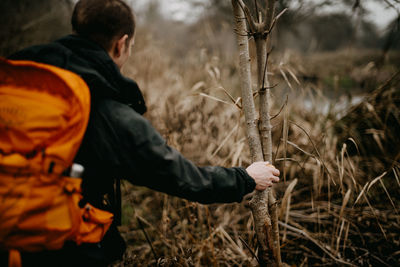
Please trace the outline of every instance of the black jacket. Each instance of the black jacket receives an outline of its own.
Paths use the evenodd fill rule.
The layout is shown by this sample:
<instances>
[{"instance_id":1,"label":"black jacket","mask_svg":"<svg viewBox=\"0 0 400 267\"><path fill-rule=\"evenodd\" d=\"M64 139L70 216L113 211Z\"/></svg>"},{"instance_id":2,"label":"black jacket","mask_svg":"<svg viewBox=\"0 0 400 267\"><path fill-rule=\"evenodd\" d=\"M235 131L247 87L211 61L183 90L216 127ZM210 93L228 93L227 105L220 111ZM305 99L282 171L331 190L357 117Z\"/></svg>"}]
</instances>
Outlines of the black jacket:
<instances>
[{"instance_id":1,"label":"black jacket","mask_svg":"<svg viewBox=\"0 0 400 267\"><path fill-rule=\"evenodd\" d=\"M83 180L83 190L85 198L95 205L100 206L103 201L103 195L110 192L114 182L114 178L124 178L136 185L142 185L168 194L203 203L217 203L240 202L244 195L254 190L255 182L243 168L205 167L198 167L175 150L167 145L165 141L160 135L142 115L147 110L142 95L135 81L122 76L119 70L105 50L93 42L75 35L69 35L50 44L30 47L12 55L9 59L18 59L31 60L57 66L79 74L90 87L92 103L89 124L83 141L75 161L83 165L85 169Z\"/></svg>"}]
</instances>

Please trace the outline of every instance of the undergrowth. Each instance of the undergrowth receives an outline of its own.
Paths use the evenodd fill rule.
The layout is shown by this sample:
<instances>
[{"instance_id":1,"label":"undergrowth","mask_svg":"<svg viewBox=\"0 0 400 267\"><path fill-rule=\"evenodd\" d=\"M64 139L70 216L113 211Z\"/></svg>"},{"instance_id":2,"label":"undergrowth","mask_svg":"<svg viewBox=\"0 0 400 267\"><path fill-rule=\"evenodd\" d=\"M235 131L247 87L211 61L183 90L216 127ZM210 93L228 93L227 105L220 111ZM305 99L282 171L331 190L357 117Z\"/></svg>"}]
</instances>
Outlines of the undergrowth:
<instances>
[{"instance_id":1,"label":"undergrowth","mask_svg":"<svg viewBox=\"0 0 400 267\"><path fill-rule=\"evenodd\" d=\"M352 59L351 72L336 74L345 76L353 82L335 82L334 69L327 59L324 63L331 67L317 72L325 55L314 56L310 59L288 54L273 58L270 74L277 85L272 91L275 99L273 113L274 165L281 170L281 182L275 186L279 210L282 259L287 264L293 266L392 266L400 265L400 218L399 213L400 166L398 158L383 162L372 155L365 155L357 149L363 140L354 138L345 131L337 131L352 102L342 93L350 90L347 86L361 83L362 75L376 82L369 85L376 88L388 81L396 71L396 67L390 66L382 70L377 69L369 60ZM246 166L251 163L245 136L235 56L231 61L223 62L204 51L189 51L184 61L170 57L162 45L153 42L149 36L138 43L133 58L123 72L138 82L145 94L149 110L146 116L172 146L199 165ZM245 200L239 204L224 204L202 205L125 183L123 187L124 224L119 228L128 242L127 252L119 266L257 266L257 247L252 217ZM366 116L362 113L346 123L353 123L357 120L375 120L374 116ZM338 66L349 64L341 52L335 61ZM337 91L334 95L327 92L325 77L333 77L328 84ZM393 80L387 85L388 90L398 92L399 83ZM386 139L385 132L377 129L379 139L367 139L371 142ZM368 105L368 98L360 98L359 105ZM400 106L394 105L396 117ZM392 98L392 104L398 102L398 98ZM311 62L316 62L314 67L307 66Z\"/></svg>"}]
</instances>

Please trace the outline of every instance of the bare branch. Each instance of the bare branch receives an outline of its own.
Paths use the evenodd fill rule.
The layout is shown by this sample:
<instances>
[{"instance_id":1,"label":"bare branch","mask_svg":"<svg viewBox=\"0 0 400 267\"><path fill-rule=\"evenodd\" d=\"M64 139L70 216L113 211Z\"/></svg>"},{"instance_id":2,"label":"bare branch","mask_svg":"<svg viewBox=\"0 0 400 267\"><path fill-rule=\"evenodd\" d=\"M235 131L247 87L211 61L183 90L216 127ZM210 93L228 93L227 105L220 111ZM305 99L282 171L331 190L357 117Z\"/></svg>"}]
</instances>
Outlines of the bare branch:
<instances>
[{"instance_id":1,"label":"bare branch","mask_svg":"<svg viewBox=\"0 0 400 267\"><path fill-rule=\"evenodd\" d=\"M275 0L271 0L267 1L267 4L265 12L265 20L263 26L263 30L266 31L270 29L271 28L271 24L274 16L275 8Z\"/></svg>"},{"instance_id":2,"label":"bare branch","mask_svg":"<svg viewBox=\"0 0 400 267\"><path fill-rule=\"evenodd\" d=\"M257 28L253 17L250 11L247 6L246 6L242 0L237 0L237 1L245 16L251 32L255 33Z\"/></svg>"},{"instance_id":3,"label":"bare branch","mask_svg":"<svg viewBox=\"0 0 400 267\"><path fill-rule=\"evenodd\" d=\"M286 8L278 14L273 20L270 27L267 32L269 33L273 31L272 30L278 20L288 9L289 8Z\"/></svg>"},{"instance_id":4,"label":"bare branch","mask_svg":"<svg viewBox=\"0 0 400 267\"><path fill-rule=\"evenodd\" d=\"M285 103L283 104L277 114L272 116L271 119L271 120L276 118L278 115L279 117L279 115L282 111L285 106L287 106L288 102L288 97L287 95Z\"/></svg>"}]
</instances>

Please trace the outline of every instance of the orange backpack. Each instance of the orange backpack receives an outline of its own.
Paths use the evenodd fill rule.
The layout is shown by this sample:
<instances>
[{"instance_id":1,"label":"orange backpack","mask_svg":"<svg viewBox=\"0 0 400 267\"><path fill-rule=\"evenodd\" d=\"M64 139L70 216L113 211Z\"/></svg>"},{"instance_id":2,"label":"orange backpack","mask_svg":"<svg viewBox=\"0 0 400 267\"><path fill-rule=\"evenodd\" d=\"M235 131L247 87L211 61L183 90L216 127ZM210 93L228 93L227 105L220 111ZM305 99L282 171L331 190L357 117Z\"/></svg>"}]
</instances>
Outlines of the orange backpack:
<instances>
[{"instance_id":1,"label":"orange backpack","mask_svg":"<svg viewBox=\"0 0 400 267\"><path fill-rule=\"evenodd\" d=\"M0 59L0 250L9 251L9 266L21 266L20 251L58 250L62 248L65 241L70 240L79 243L99 243L111 224L113 215L108 212L99 210L88 204L81 209L78 202L82 199L81 190L81 179L68 177L64 175L71 166L82 140L88 123L90 106L90 92L84 81L76 74L53 66L27 61L12 61Z\"/></svg>"}]
</instances>

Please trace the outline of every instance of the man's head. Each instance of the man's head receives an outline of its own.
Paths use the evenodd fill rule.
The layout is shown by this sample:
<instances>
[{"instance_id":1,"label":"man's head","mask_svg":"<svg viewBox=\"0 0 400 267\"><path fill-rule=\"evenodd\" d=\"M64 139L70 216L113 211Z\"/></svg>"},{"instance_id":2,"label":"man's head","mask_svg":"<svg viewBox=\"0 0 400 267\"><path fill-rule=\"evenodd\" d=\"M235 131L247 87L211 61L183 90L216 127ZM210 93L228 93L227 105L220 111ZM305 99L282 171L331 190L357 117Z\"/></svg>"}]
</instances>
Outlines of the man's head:
<instances>
[{"instance_id":1,"label":"man's head","mask_svg":"<svg viewBox=\"0 0 400 267\"><path fill-rule=\"evenodd\" d=\"M135 18L131 8L126 3L121 0L80 0L75 6L71 21L74 32L95 42L102 46L109 54L116 64L120 67L125 63L130 54L130 49L134 42L135 26Z\"/></svg>"}]
</instances>

